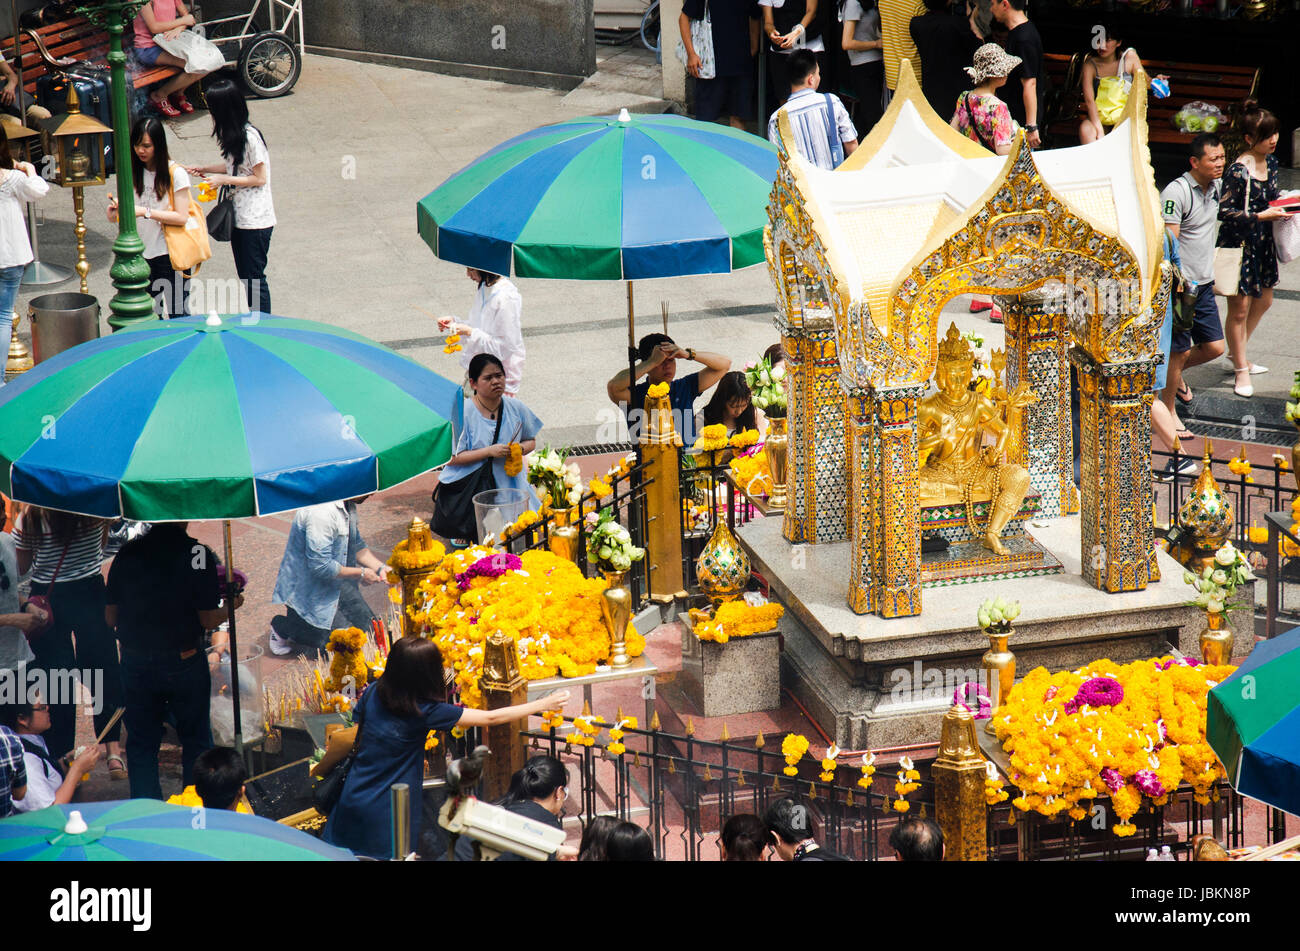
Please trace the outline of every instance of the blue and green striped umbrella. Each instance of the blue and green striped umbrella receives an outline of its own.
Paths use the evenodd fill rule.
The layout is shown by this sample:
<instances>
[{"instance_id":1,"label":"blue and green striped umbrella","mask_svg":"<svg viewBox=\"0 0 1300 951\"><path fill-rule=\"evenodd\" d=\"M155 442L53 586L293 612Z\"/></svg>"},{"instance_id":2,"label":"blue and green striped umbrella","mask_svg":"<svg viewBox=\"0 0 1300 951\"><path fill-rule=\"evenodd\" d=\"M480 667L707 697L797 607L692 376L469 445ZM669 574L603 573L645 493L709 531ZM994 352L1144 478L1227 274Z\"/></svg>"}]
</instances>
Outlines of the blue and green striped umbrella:
<instances>
[{"instance_id":1,"label":"blue and green striped umbrella","mask_svg":"<svg viewBox=\"0 0 1300 951\"><path fill-rule=\"evenodd\" d=\"M356 859L349 851L331 846L301 831L261 817L233 812L167 804L150 798L54 806L0 820L0 861L112 861L135 860L178 861L350 861ZM64 831L73 810L80 813L87 828L83 833L69 833Z\"/></svg>"},{"instance_id":2,"label":"blue and green striped umbrella","mask_svg":"<svg viewBox=\"0 0 1300 951\"><path fill-rule=\"evenodd\" d=\"M0 390L0 492L25 503L88 515L149 521L231 519L269 514L367 494L399 484L446 462L451 456L452 424L461 388L420 365L358 334L320 323L265 315L239 315L223 319L195 317L152 323L74 347L42 363Z\"/></svg>"},{"instance_id":3,"label":"blue and green striped umbrella","mask_svg":"<svg viewBox=\"0 0 1300 951\"><path fill-rule=\"evenodd\" d=\"M1256 645L1234 673L1210 691L1207 698L1207 741L1225 767L1230 781L1239 793L1295 815L1300 815L1300 627Z\"/></svg>"},{"instance_id":4,"label":"blue and green striped umbrella","mask_svg":"<svg viewBox=\"0 0 1300 951\"><path fill-rule=\"evenodd\" d=\"M778 166L777 150L765 140L729 127L673 115L642 115L623 112L618 116L585 117L544 126L506 141L451 177L416 205L419 233L438 257L474 268L521 277L596 280L627 280L729 272L762 262L768 198Z\"/></svg>"}]
</instances>

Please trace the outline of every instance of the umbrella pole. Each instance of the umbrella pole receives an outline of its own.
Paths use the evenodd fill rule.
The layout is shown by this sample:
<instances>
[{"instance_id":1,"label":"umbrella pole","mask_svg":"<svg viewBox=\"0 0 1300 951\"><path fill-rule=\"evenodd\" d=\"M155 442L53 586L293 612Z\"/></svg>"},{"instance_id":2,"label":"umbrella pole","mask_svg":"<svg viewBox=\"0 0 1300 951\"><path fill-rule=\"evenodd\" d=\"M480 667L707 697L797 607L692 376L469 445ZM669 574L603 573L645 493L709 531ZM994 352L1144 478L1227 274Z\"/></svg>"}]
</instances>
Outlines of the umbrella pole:
<instances>
[{"instance_id":1,"label":"umbrella pole","mask_svg":"<svg viewBox=\"0 0 1300 951\"><path fill-rule=\"evenodd\" d=\"M230 520L225 520L223 524L224 551L226 571L226 598L229 645L229 656L234 726L234 750L242 758L244 754L237 656L237 635L233 592L234 588L234 570Z\"/></svg>"},{"instance_id":2,"label":"umbrella pole","mask_svg":"<svg viewBox=\"0 0 1300 951\"><path fill-rule=\"evenodd\" d=\"M638 356L635 335L635 325L633 283L629 280L627 284L628 330L629 386L629 403L632 397L636 379L635 370ZM641 441L639 432L633 440L638 466L642 459ZM646 425L642 415L631 417L642 419L641 426Z\"/></svg>"}]
</instances>

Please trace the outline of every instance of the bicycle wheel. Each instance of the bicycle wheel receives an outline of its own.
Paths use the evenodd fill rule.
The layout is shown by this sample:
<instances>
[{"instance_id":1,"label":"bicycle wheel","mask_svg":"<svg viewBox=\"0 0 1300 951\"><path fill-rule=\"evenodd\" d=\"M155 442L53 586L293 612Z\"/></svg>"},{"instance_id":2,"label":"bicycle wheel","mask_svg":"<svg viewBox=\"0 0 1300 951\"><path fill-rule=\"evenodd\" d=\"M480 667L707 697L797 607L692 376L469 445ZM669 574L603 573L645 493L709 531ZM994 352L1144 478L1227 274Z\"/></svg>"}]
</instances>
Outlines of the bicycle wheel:
<instances>
[{"instance_id":1,"label":"bicycle wheel","mask_svg":"<svg viewBox=\"0 0 1300 951\"><path fill-rule=\"evenodd\" d=\"M282 96L291 89L299 77L301 69L301 60L296 46L279 32L263 32L245 43L240 53L238 63L238 73L245 86L258 97L267 98Z\"/></svg>"},{"instance_id":2,"label":"bicycle wheel","mask_svg":"<svg viewBox=\"0 0 1300 951\"><path fill-rule=\"evenodd\" d=\"M657 53L660 48L660 32L661 34L659 0L653 0L643 17L640 29L641 40L644 47Z\"/></svg>"}]
</instances>

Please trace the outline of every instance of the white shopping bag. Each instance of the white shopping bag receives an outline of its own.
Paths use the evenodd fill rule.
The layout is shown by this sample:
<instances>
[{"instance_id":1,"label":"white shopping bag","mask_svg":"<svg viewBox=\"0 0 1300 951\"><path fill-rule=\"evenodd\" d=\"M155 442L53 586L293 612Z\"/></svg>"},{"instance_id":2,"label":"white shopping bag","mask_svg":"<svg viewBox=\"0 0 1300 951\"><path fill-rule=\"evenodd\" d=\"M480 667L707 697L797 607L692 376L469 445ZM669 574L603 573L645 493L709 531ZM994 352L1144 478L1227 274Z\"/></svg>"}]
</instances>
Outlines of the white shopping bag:
<instances>
[{"instance_id":1,"label":"white shopping bag","mask_svg":"<svg viewBox=\"0 0 1300 951\"><path fill-rule=\"evenodd\" d=\"M191 30L185 30L173 39L160 34L154 36L155 43L165 51L185 61L185 71L189 73L210 73L225 67L225 57L215 44Z\"/></svg>"}]
</instances>

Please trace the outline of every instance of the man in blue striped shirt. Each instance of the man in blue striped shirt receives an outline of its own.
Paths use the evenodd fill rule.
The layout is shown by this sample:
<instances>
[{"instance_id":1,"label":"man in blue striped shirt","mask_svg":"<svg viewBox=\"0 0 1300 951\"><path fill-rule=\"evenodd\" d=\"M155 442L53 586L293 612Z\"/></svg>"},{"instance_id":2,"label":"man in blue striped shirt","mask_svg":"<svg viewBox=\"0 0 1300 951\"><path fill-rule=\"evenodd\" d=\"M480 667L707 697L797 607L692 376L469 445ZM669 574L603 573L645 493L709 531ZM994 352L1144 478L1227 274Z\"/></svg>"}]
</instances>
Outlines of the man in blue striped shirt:
<instances>
[{"instance_id":1,"label":"man in blue striped shirt","mask_svg":"<svg viewBox=\"0 0 1300 951\"><path fill-rule=\"evenodd\" d=\"M815 54L805 49L799 49L789 55L791 94L784 106L771 116L768 126L768 137L775 145L778 141L777 123L780 112L787 113L797 151L812 164L820 168L833 170L858 146L856 130L842 102L834 94L818 94L820 72Z\"/></svg>"}]
</instances>

